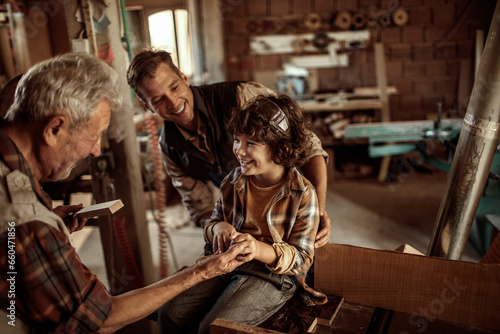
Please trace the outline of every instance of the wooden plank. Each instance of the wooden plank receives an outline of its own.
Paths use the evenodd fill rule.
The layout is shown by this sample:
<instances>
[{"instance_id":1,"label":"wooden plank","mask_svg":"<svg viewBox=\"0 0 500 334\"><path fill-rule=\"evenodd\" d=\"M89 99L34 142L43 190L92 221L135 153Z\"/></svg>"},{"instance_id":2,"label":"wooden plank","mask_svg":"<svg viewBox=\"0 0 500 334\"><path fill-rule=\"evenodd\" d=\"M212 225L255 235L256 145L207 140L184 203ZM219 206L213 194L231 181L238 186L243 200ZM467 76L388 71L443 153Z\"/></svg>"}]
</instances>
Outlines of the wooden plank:
<instances>
[{"instance_id":1,"label":"wooden plank","mask_svg":"<svg viewBox=\"0 0 500 334\"><path fill-rule=\"evenodd\" d=\"M298 34L254 36L250 38L250 47L252 54L258 55L281 54L295 54L296 52L292 44L293 41L297 39L301 39L305 41L312 41L315 37L313 33L308 33L304 34ZM338 43L343 42L347 44L350 42L356 41L354 42L366 41L370 39L370 32L366 30L361 30L357 31L351 31L327 32L328 37L332 40ZM303 52L306 53L317 53L318 49L311 43L306 43ZM326 54L326 49L322 53Z\"/></svg>"},{"instance_id":2,"label":"wooden plank","mask_svg":"<svg viewBox=\"0 0 500 334\"><path fill-rule=\"evenodd\" d=\"M355 87L353 90L353 95L356 96L368 96L379 97L378 88L376 87ZM394 86L390 86L386 87L386 91L387 95L398 94L398 89Z\"/></svg>"},{"instance_id":3,"label":"wooden plank","mask_svg":"<svg viewBox=\"0 0 500 334\"><path fill-rule=\"evenodd\" d=\"M380 121L385 122L390 121L390 115L388 99L387 88L387 80L385 58L384 48L382 43L375 43L374 48L375 61L375 65L377 81L377 85L379 92L379 97L381 101L382 105L381 112L381 117ZM378 178L378 182L385 182L386 180L391 158L390 156L386 156L382 158L382 159L379 171Z\"/></svg>"},{"instance_id":4,"label":"wooden plank","mask_svg":"<svg viewBox=\"0 0 500 334\"><path fill-rule=\"evenodd\" d=\"M426 255L416 249L410 245L406 244L403 244L396 248L395 251L400 252L413 254L418 255Z\"/></svg>"},{"instance_id":5,"label":"wooden plank","mask_svg":"<svg viewBox=\"0 0 500 334\"><path fill-rule=\"evenodd\" d=\"M332 297L329 297L329 302L326 304L320 307L320 314L316 319L316 323L319 325L326 326L328 327L332 325L332 323L338 314L340 310L344 304L344 298L340 298L340 301L338 301L332 302Z\"/></svg>"},{"instance_id":6,"label":"wooden plank","mask_svg":"<svg viewBox=\"0 0 500 334\"><path fill-rule=\"evenodd\" d=\"M315 334L328 334L332 333L329 327L318 325L317 325L308 332L308 333Z\"/></svg>"},{"instance_id":7,"label":"wooden plank","mask_svg":"<svg viewBox=\"0 0 500 334\"><path fill-rule=\"evenodd\" d=\"M377 177L377 180L382 183L386 182L388 172L390 165L391 160L391 156L383 156L381 159L381 161L379 169L379 173Z\"/></svg>"},{"instance_id":8,"label":"wooden plank","mask_svg":"<svg viewBox=\"0 0 500 334\"><path fill-rule=\"evenodd\" d=\"M416 255L384 250L377 250L346 245L329 244L316 251L315 278L315 287L330 295L343 296L346 301L408 313L414 316L421 316L430 319L434 318L489 329L500 330L500 303L500 264L481 264Z\"/></svg>"},{"instance_id":9,"label":"wooden plank","mask_svg":"<svg viewBox=\"0 0 500 334\"><path fill-rule=\"evenodd\" d=\"M314 100L297 101L304 112L313 112L336 111L365 110L378 109L382 109L382 104L380 100L376 99L362 99L358 100L347 100L335 102L318 102Z\"/></svg>"},{"instance_id":10,"label":"wooden plank","mask_svg":"<svg viewBox=\"0 0 500 334\"><path fill-rule=\"evenodd\" d=\"M375 308L357 304L345 302L341 306L337 311L336 315L331 324L322 324L315 322L313 324L307 333L315 334L332 333L366 334L370 324Z\"/></svg>"},{"instance_id":11,"label":"wooden plank","mask_svg":"<svg viewBox=\"0 0 500 334\"><path fill-rule=\"evenodd\" d=\"M114 213L124 206L121 200L117 199L118 200L114 200L93 205L88 206L83 208L74 214L84 218L89 218L106 215L110 215Z\"/></svg>"},{"instance_id":12,"label":"wooden plank","mask_svg":"<svg viewBox=\"0 0 500 334\"><path fill-rule=\"evenodd\" d=\"M318 307L321 313L316 317L314 319L306 333L317 333L323 328L330 328L330 327L344 305L344 298L336 297L333 301L331 296L327 304ZM287 333L291 333L288 330Z\"/></svg>"},{"instance_id":13,"label":"wooden plank","mask_svg":"<svg viewBox=\"0 0 500 334\"><path fill-rule=\"evenodd\" d=\"M382 43L375 43L374 48L375 62L375 66L377 81L378 92L379 98L382 104L381 113L381 121L386 122L390 121L390 114L388 101L387 86L387 80L386 69L384 48Z\"/></svg>"},{"instance_id":14,"label":"wooden plank","mask_svg":"<svg viewBox=\"0 0 500 334\"><path fill-rule=\"evenodd\" d=\"M376 308L353 303L345 302L339 313L332 324L330 328L332 331L330 332L336 333L345 332L353 334L362 334L366 333L368 327L371 321L373 313Z\"/></svg>"},{"instance_id":15,"label":"wooden plank","mask_svg":"<svg viewBox=\"0 0 500 334\"><path fill-rule=\"evenodd\" d=\"M297 297L294 297L288 301L279 310L260 325L258 326L283 333L292 334L302 334L306 333L317 324L318 318L320 319L320 323L330 323L330 320L334 318L343 303L343 298L336 296L328 296L328 302L323 305L309 306L305 305L301 299Z\"/></svg>"},{"instance_id":16,"label":"wooden plank","mask_svg":"<svg viewBox=\"0 0 500 334\"><path fill-rule=\"evenodd\" d=\"M344 92L338 93L340 92L320 93L314 94L314 100L321 101L330 98L336 97L340 95L348 99L365 98L371 97L372 98L379 98L379 93L377 87L354 87L351 92ZM391 95L394 94L398 94L398 89L394 86L388 86L387 89L387 94Z\"/></svg>"},{"instance_id":17,"label":"wooden plank","mask_svg":"<svg viewBox=\"0 0 500 334\"><path fill-rule=\"evenodd\" d=\"M212 334L242 334L246 333L250 334L281 334L283 333L272 330L239 323L228 320L222 319L216 319L210 326Z\"/></svg>"}]
</instances>

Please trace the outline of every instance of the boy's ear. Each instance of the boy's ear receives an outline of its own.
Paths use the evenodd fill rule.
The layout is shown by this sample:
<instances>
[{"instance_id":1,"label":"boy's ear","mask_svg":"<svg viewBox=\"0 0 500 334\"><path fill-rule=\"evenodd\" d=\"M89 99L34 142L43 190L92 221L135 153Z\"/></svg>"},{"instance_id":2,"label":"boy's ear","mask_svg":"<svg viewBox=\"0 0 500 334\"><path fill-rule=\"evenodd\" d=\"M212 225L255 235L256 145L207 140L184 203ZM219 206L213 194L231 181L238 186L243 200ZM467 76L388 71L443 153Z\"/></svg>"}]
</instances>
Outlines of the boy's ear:
<instances>
[{"instance_id":1,"label":"boy's ear","mask_svg":"<svg viewBox=\"0 0 500 334\"><path fill-rule=\"evenodd\" d=\"M64 131L67 126L67 121L65 117L60 115L58 116L54 116L49 119L46 123L43 129L43 138L47 145L51 146L55 146L62 135L62 131Z\"/></svg>"}]
</instances>

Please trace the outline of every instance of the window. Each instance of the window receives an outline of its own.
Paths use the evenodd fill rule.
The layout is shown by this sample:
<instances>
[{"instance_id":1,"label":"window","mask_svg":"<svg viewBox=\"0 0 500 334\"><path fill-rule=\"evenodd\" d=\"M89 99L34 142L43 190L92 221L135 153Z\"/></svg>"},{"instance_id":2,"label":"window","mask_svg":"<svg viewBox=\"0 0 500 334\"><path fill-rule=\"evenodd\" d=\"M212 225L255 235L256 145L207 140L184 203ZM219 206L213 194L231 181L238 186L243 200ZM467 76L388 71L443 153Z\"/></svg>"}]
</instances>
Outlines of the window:
<instances>
[{"instance_id":1,"label":"window","mask_svg":"<svg viewBox=\"0 0 500 334\"><path fill-rule=\"evenodd\" d=\"M193 56L191 38L189 27L189 18L187 10L181 9L175 10L166 10L150 15L148 19L151 42L152 46L171 53L174 62L186 76L191 77L194 73Z\"/></svg>"}]
</instances>

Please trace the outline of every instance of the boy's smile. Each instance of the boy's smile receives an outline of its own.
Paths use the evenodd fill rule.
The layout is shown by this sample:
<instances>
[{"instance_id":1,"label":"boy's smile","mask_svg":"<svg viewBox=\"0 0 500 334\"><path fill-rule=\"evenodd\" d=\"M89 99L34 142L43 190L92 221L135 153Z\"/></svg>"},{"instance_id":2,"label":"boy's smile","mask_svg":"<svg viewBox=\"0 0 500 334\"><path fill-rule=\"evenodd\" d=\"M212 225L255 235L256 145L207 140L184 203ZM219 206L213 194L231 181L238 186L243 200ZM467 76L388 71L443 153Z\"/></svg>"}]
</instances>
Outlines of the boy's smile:
<instances>
[{"instance_id":1,"label":"boy's smile","mask_svg":"<svg viewBox=\"0 0 500 334\"><path fill-rule=\"evenodd\" d=\"M284 176L284 167L273 162L270 158L270 149L267 144L258 141L245 134L235 135L233 143L233 152L241 165L242 173L247 176L254 176L254 181L258 186L265 187L276 184L282 180Z\"/></svg>"}]
</instances>

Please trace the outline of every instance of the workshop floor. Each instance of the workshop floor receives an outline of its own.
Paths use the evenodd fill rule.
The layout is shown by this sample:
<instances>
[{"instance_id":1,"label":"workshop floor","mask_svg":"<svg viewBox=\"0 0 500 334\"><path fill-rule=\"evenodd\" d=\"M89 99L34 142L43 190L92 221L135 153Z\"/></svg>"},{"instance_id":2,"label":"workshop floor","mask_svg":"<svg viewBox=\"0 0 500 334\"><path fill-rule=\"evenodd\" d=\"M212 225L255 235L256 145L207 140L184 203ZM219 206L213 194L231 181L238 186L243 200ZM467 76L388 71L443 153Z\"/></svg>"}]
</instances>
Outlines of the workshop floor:
<instances>
[{"instance_id":1,"label":"workshop floor","mask_svg":"<svg viewBox=\"0 0 500 334\"><path fill-rule=\"evenodd\" d=\"M374 175L365 176L347 177L343 174L330 180L327 198L327 211L332 221L332 231L329 242L392 250L405 243L424 253L428 246L439 207L446 185L446 173L433 169L422 171L415 170L399 175L396 183L379 183ZM181 227L169 228L171 243L170 252L172 258L169 264L169 273L173 273L178 268L190 264L203 253L202 229L189 224ZM103 282L107 282L99 235L97 228L88 227L73 237L77 246L77 250L83 262L101 278ZM169 225L181 225L188 221L187 211L179 204L168 208ZM158 248L157 227L150 211L148 212L153 264L158 265L159 252ZM478 262L480 257L468 243L462 259L466 261Z\"/></svg>"}]
</instances>

